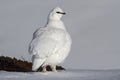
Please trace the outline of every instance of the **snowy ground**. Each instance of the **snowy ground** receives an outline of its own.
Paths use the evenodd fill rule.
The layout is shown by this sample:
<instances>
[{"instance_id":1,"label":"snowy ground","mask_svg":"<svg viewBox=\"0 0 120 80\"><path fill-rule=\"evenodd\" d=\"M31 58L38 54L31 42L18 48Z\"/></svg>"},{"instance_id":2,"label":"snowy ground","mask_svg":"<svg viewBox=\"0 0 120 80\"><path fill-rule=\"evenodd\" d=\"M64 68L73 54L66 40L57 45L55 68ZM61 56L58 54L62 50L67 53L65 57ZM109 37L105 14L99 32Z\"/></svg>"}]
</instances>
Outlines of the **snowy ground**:
<instances>
[{"instance_id":1,"label":"snowy ground","mask_svg":"<svg viewBox=\"0 0 120 80\"><path fill-rule=\"evenodd\" d=\"M20 72L12 72L0 71L0 80L120 80L120 70L65 70L67 71L55 72L54 73L52 72L43 73L39 72L24 72L26 73Z\"/></svg>"}]
</instances>

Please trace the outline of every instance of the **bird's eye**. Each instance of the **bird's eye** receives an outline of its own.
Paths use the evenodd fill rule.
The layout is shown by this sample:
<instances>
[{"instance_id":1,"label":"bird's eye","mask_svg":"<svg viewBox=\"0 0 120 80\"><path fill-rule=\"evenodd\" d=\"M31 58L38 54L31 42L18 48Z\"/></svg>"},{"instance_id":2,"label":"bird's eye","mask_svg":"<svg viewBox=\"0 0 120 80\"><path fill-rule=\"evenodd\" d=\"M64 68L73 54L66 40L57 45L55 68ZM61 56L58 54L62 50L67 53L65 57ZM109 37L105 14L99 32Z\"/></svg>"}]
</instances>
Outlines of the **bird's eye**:
<instances>
[{"instance_id":1,"label":"bird's eye","mask_svg":"<svg viewBox=\"0 0 120 80\"><path fill-rule=\"evenodd\" d=\"M55 12L58 13L60 14L60 12Z\"/></svg>"}]
</instances>

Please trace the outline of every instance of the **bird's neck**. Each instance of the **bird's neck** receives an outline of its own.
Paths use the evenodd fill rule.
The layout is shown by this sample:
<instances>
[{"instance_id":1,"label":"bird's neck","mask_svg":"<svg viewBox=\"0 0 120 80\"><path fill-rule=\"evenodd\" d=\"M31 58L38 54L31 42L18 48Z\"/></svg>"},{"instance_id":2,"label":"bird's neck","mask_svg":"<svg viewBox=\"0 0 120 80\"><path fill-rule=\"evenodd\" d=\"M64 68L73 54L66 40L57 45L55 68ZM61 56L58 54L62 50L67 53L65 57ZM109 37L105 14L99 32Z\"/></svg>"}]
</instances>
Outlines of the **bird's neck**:
<instances>
[{"instance_id":1,"label":"bird's neck","mask_svg":"<svg viewBox=\"0 0 120 80\"><path fill-rule=\"evenodd\" d=\"M50 27L58 28L66 30L66 29L63 22L60 20L48 20L47 25L47 27ZM49 25L50 26L48 26L48 25Z\"/></svg>"}]
</instances>

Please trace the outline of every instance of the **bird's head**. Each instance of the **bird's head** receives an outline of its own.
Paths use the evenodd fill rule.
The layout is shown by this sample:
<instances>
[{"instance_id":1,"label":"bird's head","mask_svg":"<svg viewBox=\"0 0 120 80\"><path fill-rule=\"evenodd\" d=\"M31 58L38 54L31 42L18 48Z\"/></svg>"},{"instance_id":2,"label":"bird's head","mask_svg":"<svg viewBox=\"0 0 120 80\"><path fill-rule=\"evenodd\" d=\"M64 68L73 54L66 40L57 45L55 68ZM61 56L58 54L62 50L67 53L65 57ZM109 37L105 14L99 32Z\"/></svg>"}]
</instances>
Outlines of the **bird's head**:
<instances>
[{"instance_id":1,"label":"bird's head","mask_svg":"<svg viewBox=\"0 0 120 80\"><path fill-rule=\"evenodd\" d=\"M61 8L57 7L55 8L50 12L49 19L55 20L59 20L63 17L62 16L66 14Z\"/></svg>"}]
</instances>

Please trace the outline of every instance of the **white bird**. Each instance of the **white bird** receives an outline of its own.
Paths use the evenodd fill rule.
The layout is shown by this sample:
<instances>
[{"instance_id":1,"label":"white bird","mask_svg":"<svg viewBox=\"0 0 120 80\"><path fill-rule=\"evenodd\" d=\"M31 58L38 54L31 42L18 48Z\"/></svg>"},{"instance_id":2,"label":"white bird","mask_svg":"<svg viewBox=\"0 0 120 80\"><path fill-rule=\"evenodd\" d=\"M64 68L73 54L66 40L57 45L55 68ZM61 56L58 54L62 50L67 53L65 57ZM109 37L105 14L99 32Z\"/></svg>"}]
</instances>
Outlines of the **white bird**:
<instances>
[{"instance_id":1,"label":"white bird","mask_svg":"<svg viewBox=\"0 0 120 80\"><path fill-rule=\"evenodd\" d=\"M67 14L61 9L62 8L57 7L53 9L50 13L48 17L48 20L46 25L44 26L46 27L41 27L34 32L32 41L30 42L29 46L29 50L28 50L29 52L32 56L32 69L33 71L37 71L37 70L40 66L43 67L43 72L47 71L46 70L46 66L49 65L50 65L50 66L52 70L52 71L56 71L56 65L64 61L65 59L68 55L70 51L72 42L71 38L64 25L64 24L61 19L63 15Z\"/></svg>"}]
</instances>

